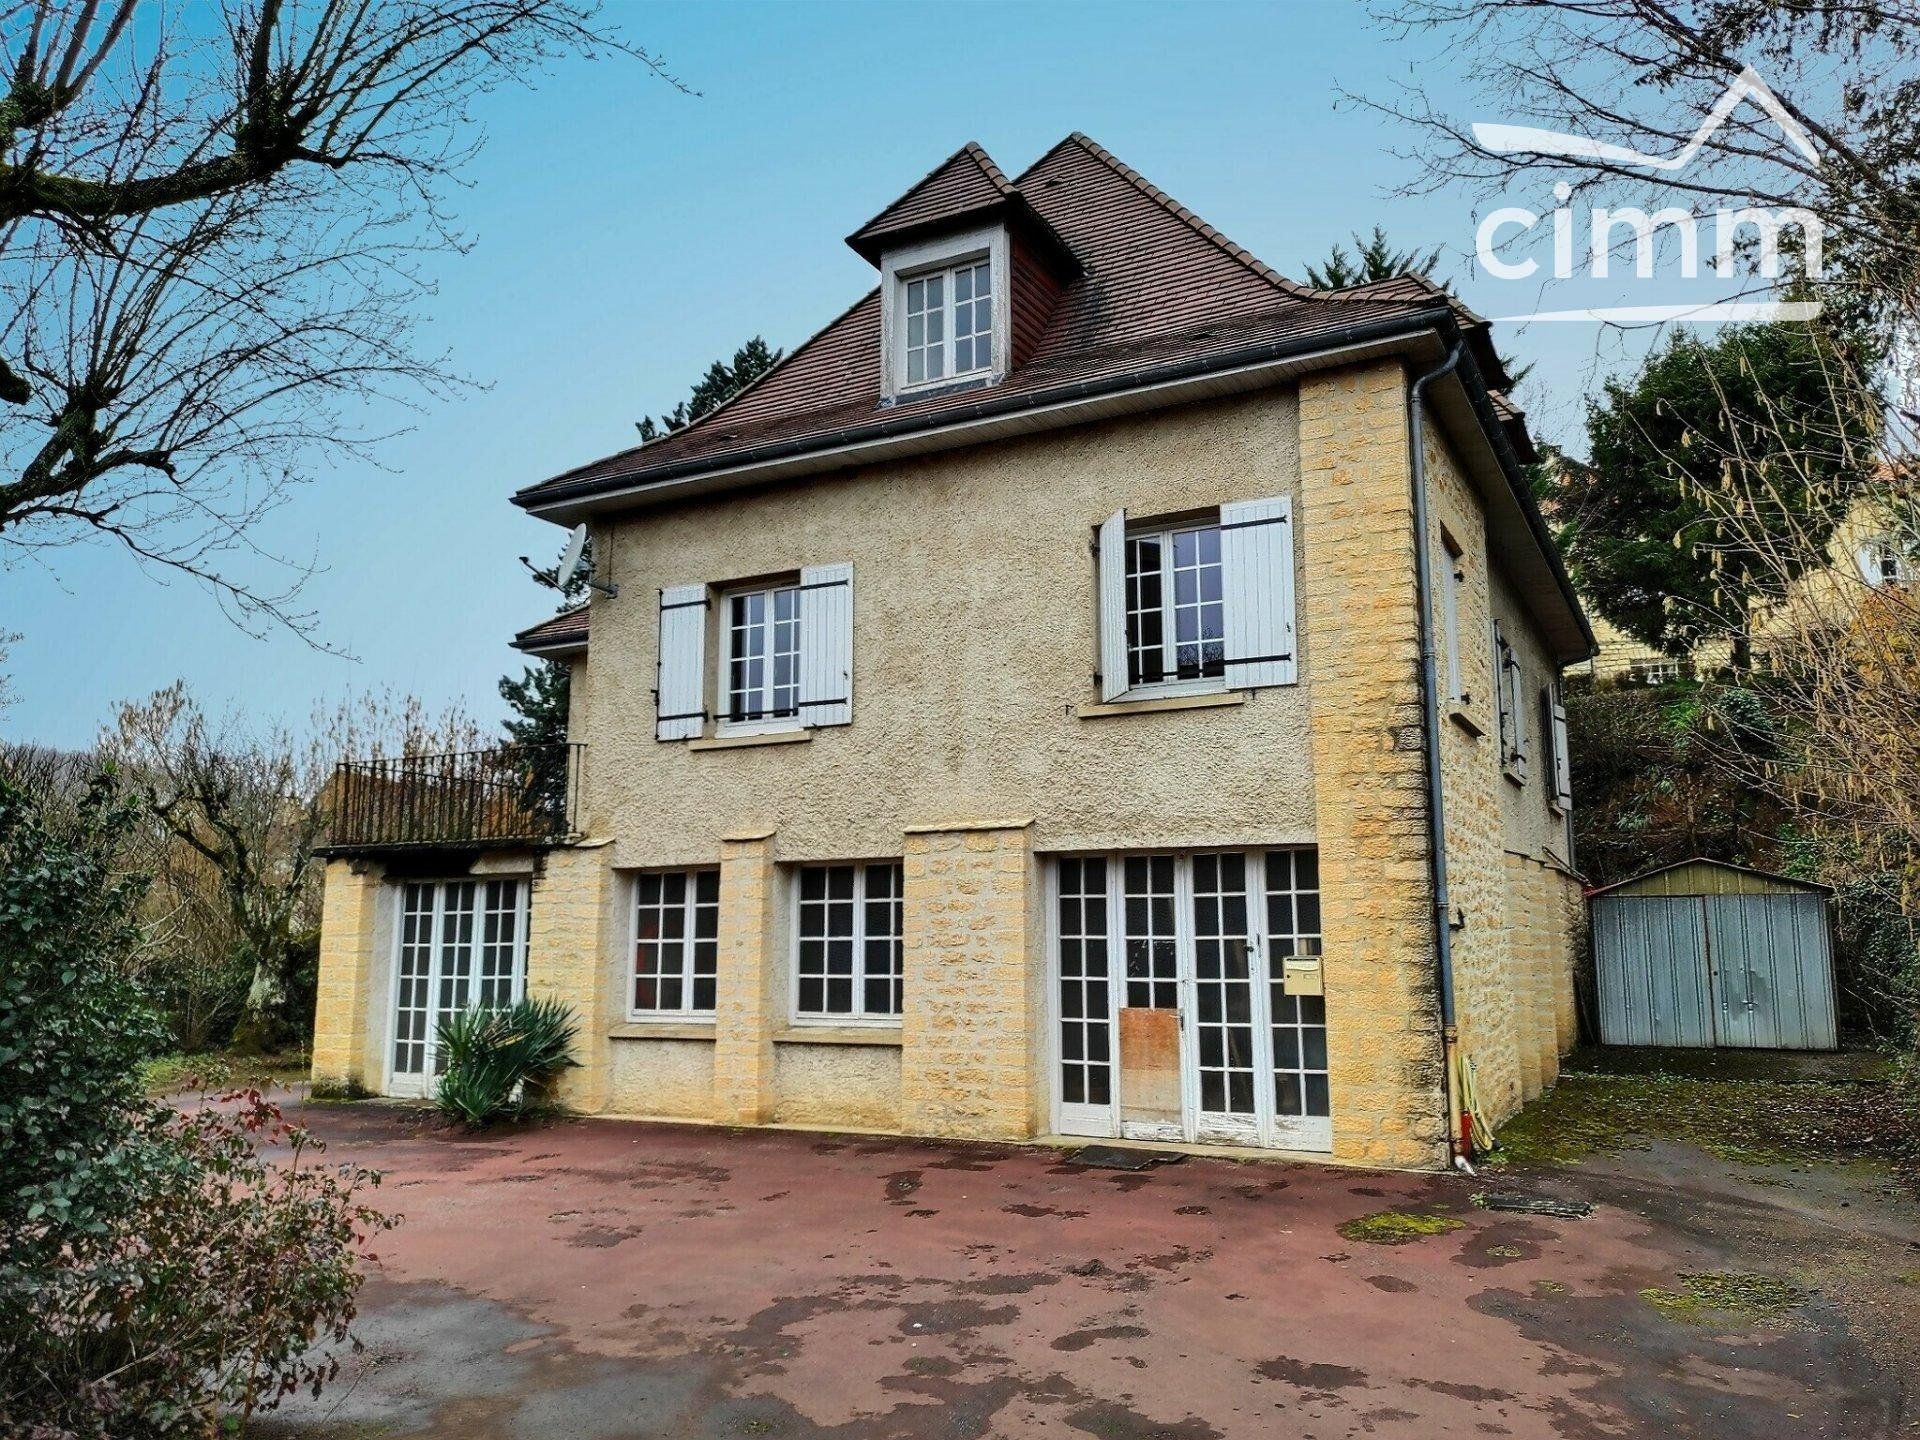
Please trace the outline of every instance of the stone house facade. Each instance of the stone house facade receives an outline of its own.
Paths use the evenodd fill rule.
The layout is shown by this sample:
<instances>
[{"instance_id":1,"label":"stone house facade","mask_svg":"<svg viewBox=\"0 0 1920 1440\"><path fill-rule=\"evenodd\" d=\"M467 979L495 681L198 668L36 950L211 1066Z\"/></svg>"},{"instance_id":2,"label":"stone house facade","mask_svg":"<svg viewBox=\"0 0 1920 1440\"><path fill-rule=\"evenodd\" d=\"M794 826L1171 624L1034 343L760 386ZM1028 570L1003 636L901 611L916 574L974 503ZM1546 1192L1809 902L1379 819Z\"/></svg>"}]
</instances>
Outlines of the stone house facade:
<instances>
[{"instance_id":1,"label":"stone house facade","mask_svg":"<svg viewBox=\"0 0 1920 1440\"><path fill-rule=\"evenodd\" d=\"M1457 1140L1461 1060L1494 1124L1551 1081L1574 1034L1572 975L1580 918L1557 687L1593 640L1519 470L1533 453L1483 322L1416 277L1327 293L1287 281L1078 134L1009 181L977 145L963 148L851 237L880 285L734 399L681 431L522 490L516 504L591 535L592 602L519 635L518 647L571 667L571 754L562 822L543 837L376 820L335 835L327 870L315 1077L403 1095L431 1088L437 1016L526 991L565 998L583 1022L580 1060L563 1097L584 1113L1011 1140L1071 1135L1259 1147L1372 1164L1444 1166Z\"/></svg>"}]
</instances>

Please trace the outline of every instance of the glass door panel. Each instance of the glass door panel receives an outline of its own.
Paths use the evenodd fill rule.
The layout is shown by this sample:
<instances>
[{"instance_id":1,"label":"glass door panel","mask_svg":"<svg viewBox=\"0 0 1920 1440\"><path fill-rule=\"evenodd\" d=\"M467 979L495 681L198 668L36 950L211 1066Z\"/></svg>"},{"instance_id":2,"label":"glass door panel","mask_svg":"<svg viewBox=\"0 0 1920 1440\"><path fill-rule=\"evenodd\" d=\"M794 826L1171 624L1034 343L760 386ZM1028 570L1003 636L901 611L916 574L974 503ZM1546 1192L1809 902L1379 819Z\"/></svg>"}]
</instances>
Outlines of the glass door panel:
<instances>
[{"instance_id":1,"label":"glass door panel","mask_svg":"<svg viewBox=\"0 0 1920 1440\"><path fill-rule=\"evenodd\" d=\"M1256 1092L1254 1002L1247 890L1247 857L1237 853L1193 856L1193 1007L1188 1020L1195 1060L1197 1138L1216 1138L1258 1144L1260 1128Z\"/></svg>"},{"instance_id":2,"label":"glass door panel","mask_svg":"<svg viewBox=\"0 0 1920 1440\"><path fill-rule=\"evenodd\" d=\"M398 1096L422 1096L431 1092L433 1078L444 1072L445 1062L437 1041L441 1023L470 1005L505 1006L520 998L524 985L527 920L527 889L524 881L505 879L488 881L410 882L402 885L393 982L394 1010L388 1092Z\"/></svg>"},{"instance_id":3,"label":"glass door panel","mask_svg":"<svg viewBox=\"0 0 1920 1440\"><path fill-rule=\"evenodd\" d=\"M1063 1133L1168 1140L1204 1140L1325 1151L1332 1145L1325 1004L1317 969L1297 965L1290 980L1285 962L1320 956L1321 928L1316 854L1311 848L1190 855L1144 854L1059 859L1053 912L1056 1122Z\"/></svg>"},{"instance_id":4,"label":"glass door panel","mask_svg":"<svg viewBox=\"0 0 1920 1440\"><path fill-rule=\"evenodd\" d=\"M1274 1093L1272 1129L1273 1143L1288 1148L1328 1150L1332 1142L1329 1093L1325 999L1321 994L1289 994L1284 983L1286 958L1321 956L1321 924L1316 852L1311 850L1269 851L1265 857L1266 921Z\"/></svg>"}]
</instances>

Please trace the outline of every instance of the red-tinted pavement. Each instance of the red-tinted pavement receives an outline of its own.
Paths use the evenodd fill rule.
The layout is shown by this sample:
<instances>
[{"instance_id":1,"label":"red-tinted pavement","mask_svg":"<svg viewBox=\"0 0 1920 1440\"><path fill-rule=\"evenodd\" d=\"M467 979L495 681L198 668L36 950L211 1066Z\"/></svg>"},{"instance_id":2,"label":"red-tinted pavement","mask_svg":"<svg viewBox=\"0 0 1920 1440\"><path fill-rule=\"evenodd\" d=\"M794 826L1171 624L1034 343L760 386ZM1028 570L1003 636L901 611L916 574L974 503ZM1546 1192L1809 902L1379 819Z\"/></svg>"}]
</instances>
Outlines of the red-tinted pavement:
<instances>
[{"instance_id":1,"label":"red-tinted pavement","mask_svg":"<svg viewBox=\"0 0 1920 1440\"><path fill-rule=\"evenodd\" d=\"M1470 1203L1485 1182L1198 1158L1136 1174L1082 1168L1053 1150L597 1122L568 1122L507 1136L457 1137L416 1111L366 1104L307 1111L330 1154L385 1169L382 1204L406 1218L382 1243L357 1330L368 1347L319 1401L300 1400L259 1434L484 1437L847 1436L1315 1437L1877 1436L1904 1433L1901 1383L1849 1329L1846 1310L1818 1295L1773 1320L1688 1325L1667 1317L1640 1295L1689 1271L1777 1269L1825 1223L1741 1180L1663 1179L1659 1151L1632 1171L1533 1182L1562 1194L1579 1184L1602 1205L1582 1221L1495 1215ZM1387 1210L1452 1216L1462 1228L1391 1248L1342 1238L1341 1222Z\"/></svg>"}]
</instances>

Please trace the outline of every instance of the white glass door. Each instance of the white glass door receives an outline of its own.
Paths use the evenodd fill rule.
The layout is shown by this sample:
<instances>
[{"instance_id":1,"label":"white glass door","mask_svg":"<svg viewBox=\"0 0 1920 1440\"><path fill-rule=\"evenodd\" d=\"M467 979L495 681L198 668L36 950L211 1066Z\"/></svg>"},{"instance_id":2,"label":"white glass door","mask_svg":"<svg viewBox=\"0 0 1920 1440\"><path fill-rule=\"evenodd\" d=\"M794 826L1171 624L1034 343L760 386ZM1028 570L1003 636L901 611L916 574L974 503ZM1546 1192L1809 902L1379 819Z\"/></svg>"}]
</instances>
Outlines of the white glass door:
<instances>
[{"instance_id":1,"label":"white glass door","mask_svg":"<svg viewBox=\"0 0 1920 1440\"><path fill-rule=\"evenodd\" d=\"M472 1005L500 1007L517 1001L524 987L527 898L525 881L505 879L484 881L406 882L402 887L394 976L394 1014L387 1094L416 1097L431 1094L434 1078L445 1070L438 1043L439 1026L448 1017Z\"/></svg>"},{"instance_id":2,"label":"white glass door","mask_svg":"<svg viewBox=\"0 0 1920 1440\"><path fill-rule=\"evenodd\" d=\"M1317 990L1318 968L1297 966L1289 981L1286 961L1319 956L1321 945L1316 854L1311 848L1188 855L1156 854L1061 859L1053 870L1055 1118L1060 1133L1156 1140L1202 1141L1324 1151L1331 1148L1324 998Z\"/></svg>"}]
</instances>

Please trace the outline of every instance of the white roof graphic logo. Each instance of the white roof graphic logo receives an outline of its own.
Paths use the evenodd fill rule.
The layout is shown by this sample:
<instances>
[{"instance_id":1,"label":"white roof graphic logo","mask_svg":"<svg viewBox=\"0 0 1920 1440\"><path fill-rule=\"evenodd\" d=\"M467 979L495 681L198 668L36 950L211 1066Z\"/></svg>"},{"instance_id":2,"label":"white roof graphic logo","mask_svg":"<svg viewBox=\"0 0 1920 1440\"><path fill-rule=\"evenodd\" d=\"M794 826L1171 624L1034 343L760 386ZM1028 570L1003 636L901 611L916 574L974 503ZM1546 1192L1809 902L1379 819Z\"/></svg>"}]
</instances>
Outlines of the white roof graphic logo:
<instances>
[{"instance_id":1,"label":"white roof graphic logo","mask_svg":"<svg viewBox=\"0 0 1920 1440\"><path fill-rule=\"evenodd\" d=\"M1777 123L1787 140L1811 163L1819 164L1819 157L1806 130L1787 110L1750 65L1735 78L1686 144L1669 156L1658 156L1591 138L1524 126L1476 123L1471 127L1477 141L1489 151L1500 153L1524 153L1599 161L1616 165L1670 172L1682 170L1744 100L1752 99Z\"/></svg>"}]
</instances>

